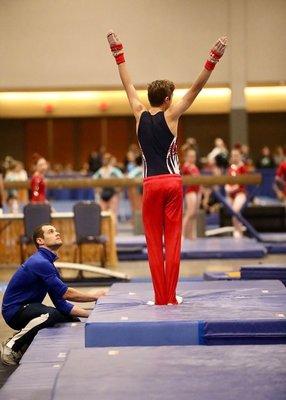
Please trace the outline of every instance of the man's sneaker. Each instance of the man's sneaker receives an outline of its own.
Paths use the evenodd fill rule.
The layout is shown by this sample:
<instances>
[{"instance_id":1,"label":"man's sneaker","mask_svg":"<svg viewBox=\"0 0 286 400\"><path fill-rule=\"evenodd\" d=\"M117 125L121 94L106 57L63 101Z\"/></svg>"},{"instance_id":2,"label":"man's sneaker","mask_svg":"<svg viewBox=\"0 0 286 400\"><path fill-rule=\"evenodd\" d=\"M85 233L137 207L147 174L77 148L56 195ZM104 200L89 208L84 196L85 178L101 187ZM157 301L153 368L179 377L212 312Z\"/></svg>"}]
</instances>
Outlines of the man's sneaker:
<instances>
[{"instance_id":1,"label":"man's sneaker","mask_svg":"<svg viewBox=\"0 0 286 400\"><path fill-rule=\"evenodd\" d=\"M22 354L20 351L18 352L13 351L13 350L6 345L7 341L0 343L0 346L1 360L4 365L18 365L20 360L22 356Z\"/></svg>"}]
</instances>

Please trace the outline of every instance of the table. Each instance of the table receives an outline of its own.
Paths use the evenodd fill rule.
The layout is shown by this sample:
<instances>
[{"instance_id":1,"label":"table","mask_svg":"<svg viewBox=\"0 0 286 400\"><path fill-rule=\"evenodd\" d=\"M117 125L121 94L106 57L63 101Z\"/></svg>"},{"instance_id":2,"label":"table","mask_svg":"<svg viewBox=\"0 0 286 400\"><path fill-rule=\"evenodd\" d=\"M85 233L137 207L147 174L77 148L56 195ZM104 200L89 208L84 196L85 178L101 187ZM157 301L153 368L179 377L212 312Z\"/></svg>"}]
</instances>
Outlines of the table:
<instances>
[{"instance_id":1,"label":"table","mask_svg":"<svg viewBox=\"0 0 286 400\"><path fill-rule=\"evenodd\" d=\"M24 232L23 213L13 214L0 214L0 264L12 265L20 263L20 251L19 238ZM73 262L76 248L75 241L75 237L73 217L73 212L55 212L51 214L52 218L52 223L61 233L63 241L63 246L58 250L60 261ZM115 219L111 212L105 211L101 213L102 217L102 234L106 236L107 240L107 265L109 268L116 267L118 263L115 240ZM98 264L100 259L100 254L99 249L96 245L86 244L83 247L84 263L91 264ZM29 245L27 249L27 256L31 255L35 250L34 245Z\"/></svg>"}]
</instances>

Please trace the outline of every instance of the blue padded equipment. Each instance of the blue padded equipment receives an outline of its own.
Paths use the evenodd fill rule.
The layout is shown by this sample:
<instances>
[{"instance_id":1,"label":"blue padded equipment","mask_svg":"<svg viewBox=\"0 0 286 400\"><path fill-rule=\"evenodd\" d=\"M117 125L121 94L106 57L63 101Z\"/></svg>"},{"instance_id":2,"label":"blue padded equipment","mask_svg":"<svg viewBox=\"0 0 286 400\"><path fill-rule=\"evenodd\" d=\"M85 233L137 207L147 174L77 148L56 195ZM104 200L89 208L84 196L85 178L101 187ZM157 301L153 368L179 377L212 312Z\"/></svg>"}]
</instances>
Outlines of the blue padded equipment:
<instances>
[{"instance_id":1,"label":"blue padded equipment","mask_svg":"<svg viewBox=\"0 0 286 400\"><path fill-rule=\"evenodd\" d=\"M86 322L85 333L85 347L130 346L192 345L205 344L214 344L218 341L222 344L239 343L286 343L286 315L285 311L286 297L286 289L280 281L212 281L179 283L177 292L185 298L183 304L175 306L150 306L146 303L154 298L151 283L123 283L113 285L106 297L100 299Z\"/></svg>"},{"instance_id":2,"label":"blue padded equipment","mask_svg":"<svg viewBox=\"0 0 286 400\"><path fill-rule=\"evenodd\" d=\"M286 347L281 345L275 346L223 346L206 347L200 346L178 347L157 347L111 348L72 350L64 366L59 373L54 390L54 400L92 400L96 399L105 400L124 400L129 399L144 400L148 399L157 400L172 400L176 399L185 400L235 400L239 399L248 400L285 400L286 386Z\"/></svg>"},{"instance_id":3,"label":"blue padded equipment","mask_svg":"<svg viewBox=\"0 0 286 400\"><path fill-rule=\"evenodd\" d=\"M245 238L237 239L226 237L218 237L214 238L199 238L195 240L185 240L182 248L181 259L189 259L196 258L194 259L223 258L260 258L265 256L267 252L264 246L253 239Z\"/></svg>"},{"instance_id":4,"label":"blue padded equipment","mask_svg":"<svg viewBox=\"0 0 286 400\"><path fill-rule=\"evenodd\" d=\"M52 392L56 378L63 363L28 363L19 366L8 379L3 387L1 388L0 395L0 400L50 400L52 397Z\"/></svg>"},{"instance_id":5,"label":"blue padded equipment","mask_svg":"<svg viewBox=\"0 0 286 400\"><path fill-rule=\"evenodd\" d=\"M246 265L241 267L241 279L247 279L245 280L254 279L254 280L261 279L275 279L280 280L286 287L286 265L276 264L272 264L267 265Z\"/></svg>"},{"instance_id":6,"label":"blue padded equipment","mask_svg":"<svg viewBox=\"0 0 286 400\"><path fill-rule=\"evenodd\" d=\"M216 237L214 238L198 238L192 241L188 240L184 241L181 253L181 259L200 259L217 258L221 259L228 258L263 258L267 253L265 246L254 239L246 238L237 239L226 237ZM148 258L147 249L142 247L141 249L134 246L133 250L126 247L121 249L118 253L118 258L123 261L132 260L147 260Z\"/></svg>"},{"instance_id":7,"label":"blue padded equipment","mask_svg":"<svg viewBox=\"0 0 286 400\"><path fill-rule=\"evenodd\" d=\"M69 350L73 348L84 348L84 323L67 323L63 324L60 324L54 327L40 330L27 350L20 361L21 364L30 363L53 363L64 362Z\"/></svg>"}]
</instances>

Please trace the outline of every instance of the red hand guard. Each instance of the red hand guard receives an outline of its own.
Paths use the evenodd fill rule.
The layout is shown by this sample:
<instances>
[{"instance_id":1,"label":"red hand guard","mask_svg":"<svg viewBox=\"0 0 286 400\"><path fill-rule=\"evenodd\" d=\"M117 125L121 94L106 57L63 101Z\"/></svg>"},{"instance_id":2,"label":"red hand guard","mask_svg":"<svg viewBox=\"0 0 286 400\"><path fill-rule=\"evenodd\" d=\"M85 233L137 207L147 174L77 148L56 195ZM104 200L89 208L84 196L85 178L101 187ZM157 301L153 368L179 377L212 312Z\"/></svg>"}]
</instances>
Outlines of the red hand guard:
<instances>
[{"instance_id":1,"label":"red hand guard","mask_svg":"<svg viewBox=\"0 0 286 400\"><path fill-rule=\"evenodd\" d=\"M219 39L210 51L209 57L206 62L204 66L204 68L210 71L212 71L217 63L220 59L224 53L226 46L226 38L223 38Z\"/></svg>"},{"instance_id":2,"label":"red hand guard","mask_svg":"<svg viewBox=\"0 0 286 400\"><path fill-rule=\"evenodd\" d=\"M122 43L120 41L113 31L110 31L107 36L108 41L110 46L111 51L118 65L124 62L125 62L123 47Z\"/></svg>"}]
</instances>

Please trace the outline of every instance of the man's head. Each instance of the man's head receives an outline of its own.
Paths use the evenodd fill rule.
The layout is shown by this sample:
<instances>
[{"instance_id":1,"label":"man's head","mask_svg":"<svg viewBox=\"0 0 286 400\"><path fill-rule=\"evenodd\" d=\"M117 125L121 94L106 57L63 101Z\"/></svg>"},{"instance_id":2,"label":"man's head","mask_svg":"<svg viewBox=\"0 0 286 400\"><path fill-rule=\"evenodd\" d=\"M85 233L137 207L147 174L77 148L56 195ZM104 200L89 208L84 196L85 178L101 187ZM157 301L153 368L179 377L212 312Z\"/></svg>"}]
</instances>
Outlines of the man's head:
<instances>
[{"instance_id":1,"label":"man's head","mask_svg":"<svg viewBox=\"0 0 286 400\"><path fill-rule=\"evenodd\" d=\"M172 97L175 87L174 83L168 80L157 80L155 81L154 81L148 85L148 98L151 106L154 107L161 107L163 106L166 110L170 106L172 99Z\"/></svg>"},{"instance_id":2,"label":"man's head","mask_svg":"<svg viewBox=\"0 0 286 400\"><path fill-rule=\"evenodd\" d=\"M62 245L62 241L59 233L55 227L49 224L42 224L35 229L33 235L33 241L35 245L37 248L41 247L45 247L51 250L51 251L55 251L59 249Z\"/></svg>"}]
</instances>

